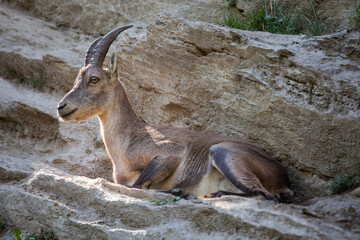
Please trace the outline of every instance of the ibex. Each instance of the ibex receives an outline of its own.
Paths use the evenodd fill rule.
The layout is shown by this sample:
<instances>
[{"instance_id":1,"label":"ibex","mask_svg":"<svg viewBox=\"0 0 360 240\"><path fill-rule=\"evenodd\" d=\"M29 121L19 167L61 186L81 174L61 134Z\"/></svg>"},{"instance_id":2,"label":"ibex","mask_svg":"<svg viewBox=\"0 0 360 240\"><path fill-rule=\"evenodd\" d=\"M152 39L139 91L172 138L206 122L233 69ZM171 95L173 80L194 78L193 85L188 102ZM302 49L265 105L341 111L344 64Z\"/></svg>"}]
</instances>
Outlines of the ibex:
<instances>
[{"instance_id":1,"label":"ibex","mask_svg":"<svg viewBox=\"0 0 360 240\"><path fill-rule=\"evenodd\" d=\"M59 117L65 122L73 120L82 121L97 115L101 124L101 131L105 146L113 165L113 176L115 183L137 188L164 190L181 189L183 193L197 196L204 195L205 197L229 194L279 201L291 201L294 193L289 188L289 179L284 167L273 158L266 153L250 143L230 137L206 134L180 128L148 125L138 118L129 102L124 86L118 79L116 58L114 53L110 60L109 69L104 69L102 65L110 46L119 33L133 26L123 26L114 30L92 42L86 54L84 67L80 70L72 89L59 103L57 107Z\"/></svg>"}]
</instances>

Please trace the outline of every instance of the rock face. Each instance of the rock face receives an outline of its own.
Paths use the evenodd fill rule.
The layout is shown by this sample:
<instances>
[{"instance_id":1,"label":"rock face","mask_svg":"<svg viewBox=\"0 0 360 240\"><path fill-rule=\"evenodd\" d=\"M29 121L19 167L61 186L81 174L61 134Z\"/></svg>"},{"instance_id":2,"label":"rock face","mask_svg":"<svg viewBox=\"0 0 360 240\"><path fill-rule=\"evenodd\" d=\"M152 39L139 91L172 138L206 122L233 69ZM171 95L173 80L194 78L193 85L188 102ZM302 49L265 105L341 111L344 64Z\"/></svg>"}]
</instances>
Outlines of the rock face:
<instances>
[{"instance_id":1,"label":"rock face","mask_svg":"<svg viewBox=\"0 0 360 240\"><path fill-rule=\"evenodd\" d=\"M302 196L311 197L325 191L327 186L325 181L341 173L357 175L360 156L360 91L359 32L343 32L329 36L317 37L274 35L261 32L251 32L231 30L211 24L195 22L164 16L135 37L124 40L118 46L118 54L120 66L119 73L128 91L130 100L138 113L145 121L150 123L184 127L206 132L229 135L242 138L254 143L274 155L289 168L294 186Z\"/></svg>"},{"instance_id":2,"label":"rock face","mask_svg":"<svg viewBox=\"0 0 360 240\"><path fill-rule=\"evenodd\" d=\"M235 0L237 1L217 0L202 0L196 1L186 0L182 1L170 0L161 1L151 0L141 1L109 0L101 2L95 0L79 1L43 0L3 0L6 2L31 12L40 17L55 22L57 26L75 28L79 29L84 33L95 35L105 34L112 29L120 25L124 25L137 23L137 25L146 22L152 22L161 14L165 12L178 17L183 17L189 20L208 22L221 22L228 7L230 2L233 2L230 8L234 15L240 17L248 16L250 14L263 3L263 1ZM313 3L319 17L325 21L328 31L332 31L338 29L343 29L350 26L349 17L353 16L357 0L329 1L320 0ZM299 13L307 15L313 12L311 4L307 1L280 0L276 2L286 11L292 12L296 9ZM345 8L349 5L349 9ZM269 4L270 1L265 1Z\"/></svg>"},{"instance_id":3,"label":"rock face","mask_svg":"<svg viewBox=\"0 0 360 240\"><path fill-rule=\"evenodd\" d=\"M356 176L359 159L359 56L359 33L350 31L322 37L286 36L232 30L211 24L163 15L154 22L135 27L120 35L117 47L119 74L128 91L129 98L139 116L150 123L184 127L196 130L242 138L254 143L274 155L288 168L295 190L300 198L317 197L301 205L289 205L238 197L229 197L207 200L179 201L161 206L149 200L170 200L172 196L145 190L131 189L112 183L112 167L101 141L97 118L85 122L63 124L57 120L56 105L66 91L70 89L83 60L86 49L94 37L78 33L73 28L59 29L60 22L95 14L84 6L80 15L70 15L65 20L63 11L78 11L64 6L70 2L30 1L12 1L53 21L46 22L24 12L10 8L3 2L0 6L0 48L0 216L4 217L7 226L0 234L0 240L12 234L12 228L19 227L23 232L36 233L41 229L52 232L60 239L275 239L360 239L360 188L339 196L319 197L327 188L327 183L340 172ZM80 20L69 26L85 29L85 23ZM48 15L36 9L49 9ZM100 29L101 22L94 24ZM165 4L179 4L169 1Z\"/></svg>"},{"instance_id":4,"label":"rock face","mask_svg":"<svg viewBox=\"0 0 360 240\"><path fill-rule=\"evenodd\" d=\"M145 1L109 0L100 4L98 0L84 1L39 0L31 1L16 0L11 3L32 12L37 15L54 22L59 26L64 26L74 28L78 28L85 33L97 35L104 34L120 25L139 23L152 21L157 18L159 13L168 12L176 16L186 16L187 19L201 21L215 21L221 19L223 14L226 9L226 2L219 0L207 0L195 1L187 0L183 1L169 0L165 1L149 0Z\"/></svg>"}]
</instances>

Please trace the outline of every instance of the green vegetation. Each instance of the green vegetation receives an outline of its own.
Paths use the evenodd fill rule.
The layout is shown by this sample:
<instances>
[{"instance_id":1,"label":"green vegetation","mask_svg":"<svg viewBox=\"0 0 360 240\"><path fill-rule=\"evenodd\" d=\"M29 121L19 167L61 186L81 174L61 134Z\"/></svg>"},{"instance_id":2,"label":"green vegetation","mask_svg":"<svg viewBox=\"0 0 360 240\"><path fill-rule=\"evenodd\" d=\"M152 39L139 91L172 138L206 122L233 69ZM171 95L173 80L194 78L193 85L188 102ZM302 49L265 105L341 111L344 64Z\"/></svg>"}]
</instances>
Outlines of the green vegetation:
<instances>
[{"instance_id":1,"label":"green vegetation","mask_svg":"<svg viewBox=\"0 0 360 240\"><path fill-rule=\"evenodd\" d=\"M13 228L13 236L5 236L5 239L8 240L58 240L54 234L53 232L47 232L42 230L40 234L30 234L22 233L20 229L18 228ZM4 217L0 215L0 233L5 229L6 223L5 219Z\"/></svg>"},{"instance_id":2,"label":"green vegetation","mask_svg":"<svg viewBox=\"0 0 360 240\"><path fill-rule=\"evenodd\" d=\"M45 81L43 77L41 76L38 78L32 78L30 82L31 86L34 88L41 90L43 90L43 89L45 85Z\"/></svg>"},{"instance_id":3,"label":"green vegetation","mask_svg":"<svg viewBox=\"0 0 360 240\"><path fill-rule=\"evenodd\" d=\"M43 231L39 234L28 234L22 233L20 229L18 228L14 228L13 230L14 236L8 236L4 239L9 240L58 240L52 232L47 232Z\"/></svg>"},{"instance_id":4,"label":"green vegetation","mask_svg":"<svg viewBox=\"0 0 360 240\"><path fill-rule=\"evenodd\" d=\"M6 237L6 240L39 240L39 238L38 237L34 235L21 233L21 230L18 228L14 228L13 230L14 236L12 237Z\"/></svg>"},{"instance_id":5,"label":"green vegetation","mask_svg":"<svg viewBox=\"0 0 360 240\"><path fill-rule=\"evenodd\" d=\"M354 10L353 8L352 10L350 5L345 5L346 9L351 10L353 11L353 15L350 17L349 18L349 19L352 24L355 24L355 29L359 30L360 28L360 3L354 6Z\"/></svg>"},{"instance_id":6,"label":"green vegetation","mask_svg":"<svg viewBox=\"0 0 360 240\"><path fill-rule=\"evenodd\" d=\"M246 30L248 29L247 24L247 22L243 20L239 17L234 16L229 9L228 9L225 14L223 18L223 22L221 22L219 23L225 25L229 27L239 29Z\"/></svg>"},{"instance_id":7,"label":"green vegetation","mask_svg":"<svg viewBox=\"0 0 360 240\"><path fill-rule=\"evenodd\" d=\"M236 4L236 0L227 0L227 7L228 9L235 6Z\"/></svg>"},{"instance_id":8,"label":"green vegetation","mask_svg":"<svg viewBox=\"0 0 360 240\"><path fill-rule=\"evenodd\" d=\"M158 205L166 205L164 204L175 202L180 200L182 198L178 196L175 197L168 200L158 200L160 201L154 200L150 200L150 202L156 203Z\"/></svg>"},{"instance_id":9,"label":"green vegetation","mask_svg":"<svg viewBox=\"0 0 360 240\"><path fill-rule=\"evenodd\" d=\"M311 104L313 104L313 98L314 92L313 94L314 90L314 84L311 80L310 84L309 97L308 103Z\"/></svg>"},{"instance_id":10,"label":"green vegetation","mask_svg":"<svg viewBox=\"0 0 360 240\"><path fill-rule=\"evenodd\" d=\"M308 16L299 12L285 12L279 4L275 1L270 1L264 0L260 7L243 19L239 16L234 16L231 10L232 5L230 0L228 1L227 10L223 18L223 22L219 23L230 27L244 30L259 31L265 31L278 34L290 34L294 35L302 33L308 33L312 35L322 35L326 30L326 26L322 18L317 13L314 6L313 1L309 1L312 11Z\"/></svg>"},{"instance_id":11,"label":"green vegetation","mask_svg":"<svg viewBox=\"0 0 360 240\"><path fill-rule=\"evenodd\" d=\"M93 141L94 148L98 148L102 146L103 146L103 140L100 138L99 140L98 138L96 134L97 133L92 133L94 134Z\"/></svg>"},{"instance_id":12,"label":"green vegetation","mask_svg":"<svg viewBox=\"0 0 360 240\"><path fill-rule=\"evenodd\" d=\"M284 34L299 34L301 30L300 19L299 15L295 14L291 15L283 12L282 8L277 5L275 1L272 4L272 8L270 11L266 6L265 1L259 9L247 16L246 20L243 20L239 17L234 17L229 8L224 16L223 23L228 26L234 28L246 30L261 31L265 31L273 33Z\"/></svg>"},{"instance_id":13,"label":"green vegetation","mask_svg":"<svg viewBox=\"0 0 360 240\"><path fill-rule=\"evenodd\" d=\"M7 65L5 65L5 71L6 78L13 78L18 79L20 83L28 84L28 85L32 86L32 87L42 91L44 89L45 85L45 80L42 76L38 77L35 77L33 76L30 78L26 76L21 72L17 70L11 66Z\"/></svg>"},{"instance_id":14,"label":"green vegetation","mask_svg":"<svg viewBox=\"0 0 360 240\"><path fill-rule=\"evenodd\" d=\"M307 28L310 34L314 36L317 36L323 34L326 30L326 25L323 20L323 18L318 15L316 10L315 9L313 1L309 1L309 2L311 6L311 10L312 10L309 17L307 17L304 15L302 15L306 22L308 23Z\"/></svg>"},{"instance_id":15,"label":"green vegetation","mask_svg":"<svg viewBox=\"0 0 360 240\"><path fill-rule=\"evenodd\" d=\"M271 33L286 34L299 34L301 30L300 19L298 14L289 14L285 13L280 6L278 6L276 2L272 2L271 10L268 10L264 2L261 8L254 13L248 16L248 30L266 31Z\"/></svg>"},{"instance_id":16,"label":"green vegetation","mask_svg":"<svg viewBox=\"0 0 360 240\"><path fill-rule=\"evenodd\" d=\"M354 173L350 174L354 177L349 177L346 173L339 169L334 165L329 164L329 168L333 171L337 171L337 174L333 181L329 186L329 189L323 193L324 196L329 195L336 194L340 194L347 191L350 191L360 186L360 159L358 158L352 166ZM335 160L336 164L343 159L352 158L347 149L343 146L333 141L332 146L332 156Z\"/></svg>"},{"instance_id":17,"label":"green vegetation","mask_svg":"<svg viewBox=\"0 0 360 240\"><path fill-rule=\"evenodd\" d=\"M36 236L28 234L22 234L20 229L18 228L14 228L13 230L14 236L16 240L36 240Z\"/></svg>"},{"instance_id":18,"label":"green vegetation","mask_svg":"<svg viewBox=\"0 0 360 240\"><path fill-rule=\"evenodd\" d=\"M4 217L0 215L0 232L4 229L6 225L5 218Z\"/></svg>"},{"instance_id":19,"label":"green vegetation","mask_svg":"<svg viewBox=\"0 0 360 240\"><path fill-rule=\"evenodd\" d=\"M332 194L340 194L346 191L354 189L360 186L360 178L357 176L353 177L349 177L346 175L341 174L337 176L336 176L333 182L330 184L329 189L329 193Z\"/></svg>"}]
</instances>

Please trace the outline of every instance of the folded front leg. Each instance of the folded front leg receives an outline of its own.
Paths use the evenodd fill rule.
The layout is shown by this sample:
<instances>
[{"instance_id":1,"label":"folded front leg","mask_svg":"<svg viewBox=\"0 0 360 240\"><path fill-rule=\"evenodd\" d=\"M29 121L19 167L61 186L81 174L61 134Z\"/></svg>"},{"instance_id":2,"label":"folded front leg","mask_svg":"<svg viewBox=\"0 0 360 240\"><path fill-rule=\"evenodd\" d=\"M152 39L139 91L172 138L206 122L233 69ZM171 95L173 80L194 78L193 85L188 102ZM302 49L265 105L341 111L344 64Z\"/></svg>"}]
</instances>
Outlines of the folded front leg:
<instances>
[{"instance_id":1,"label":"folded front leg","mask_svg":"<svg viewBox=\"0 0 360 240\"><path fill-rule=\"evenodd\" d=\"M138 179L137 179L133 185L133 187L140 188L147 188L151 185L153 185L161 182L174 173L177 168L179 164L180 160L178 157L166 156L156 156L158 157L153 158L143 170L141 174Z\"/></svg>"}]
</instances>

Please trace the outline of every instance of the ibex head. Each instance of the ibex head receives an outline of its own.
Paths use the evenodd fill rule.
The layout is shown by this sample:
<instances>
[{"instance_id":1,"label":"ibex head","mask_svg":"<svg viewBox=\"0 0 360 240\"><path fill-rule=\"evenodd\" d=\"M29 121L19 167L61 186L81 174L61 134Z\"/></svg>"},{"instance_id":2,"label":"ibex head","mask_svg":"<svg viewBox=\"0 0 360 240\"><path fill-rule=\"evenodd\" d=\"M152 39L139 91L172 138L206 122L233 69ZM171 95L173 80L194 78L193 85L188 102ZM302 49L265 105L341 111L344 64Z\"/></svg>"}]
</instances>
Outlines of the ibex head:
<instances>
[{"instance_id":1,"label":"ibex head","mask_svg":"<svg viewBox=\"0 0 360 240\"><path fill-rule=\"evenodd\" d=\"M99 38L92 42L86 54L84 67L80 70L73 87L71 91L65 95L63 99L59 103L57 107L59 117L64 121L72 121L70 120L82 121L96 115L100 115L108 106L111 102L114 92L112 90L116 85L117 80L116 59L115 54L113 54L110 60L109 69L103 69L103 63L110 46L117 36L123 31L133 26L131 25L117 28L110 32L105 36Z\"/></svg>"}]
</instances>

